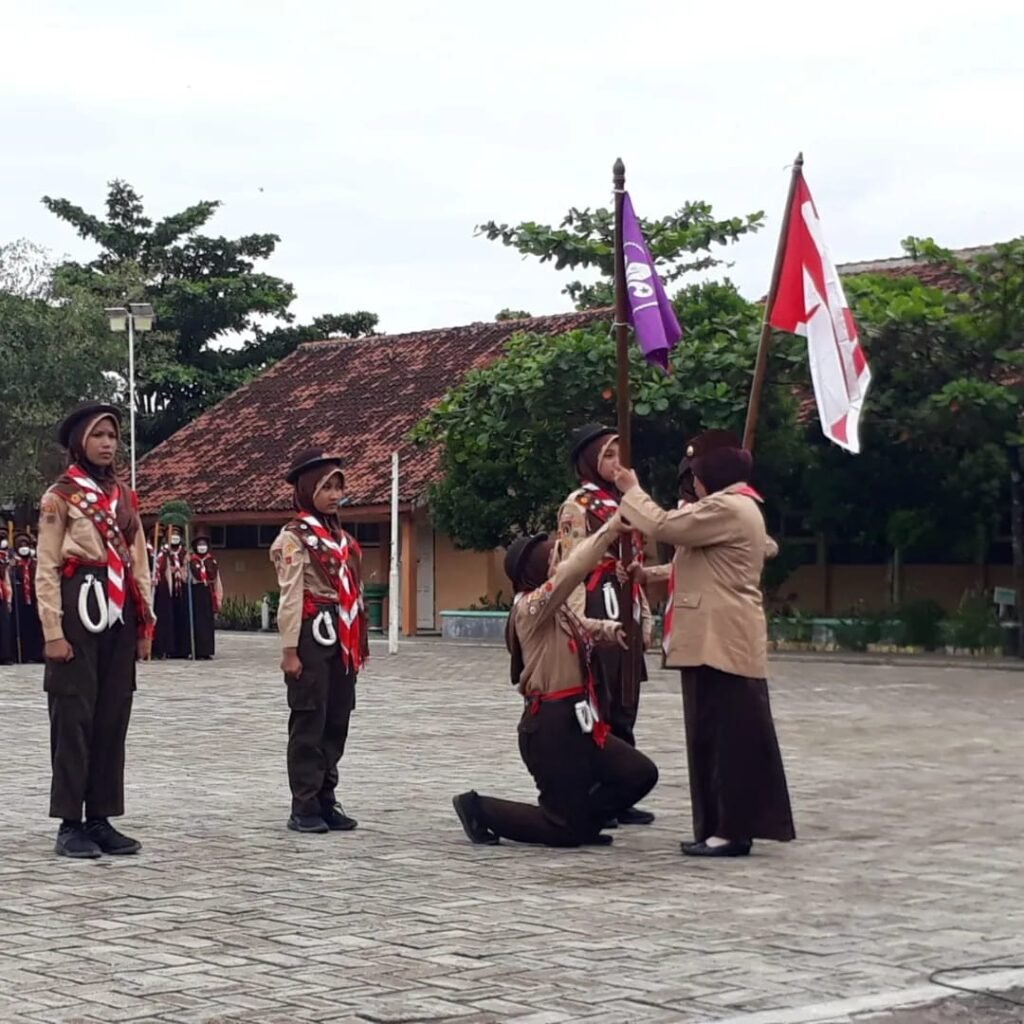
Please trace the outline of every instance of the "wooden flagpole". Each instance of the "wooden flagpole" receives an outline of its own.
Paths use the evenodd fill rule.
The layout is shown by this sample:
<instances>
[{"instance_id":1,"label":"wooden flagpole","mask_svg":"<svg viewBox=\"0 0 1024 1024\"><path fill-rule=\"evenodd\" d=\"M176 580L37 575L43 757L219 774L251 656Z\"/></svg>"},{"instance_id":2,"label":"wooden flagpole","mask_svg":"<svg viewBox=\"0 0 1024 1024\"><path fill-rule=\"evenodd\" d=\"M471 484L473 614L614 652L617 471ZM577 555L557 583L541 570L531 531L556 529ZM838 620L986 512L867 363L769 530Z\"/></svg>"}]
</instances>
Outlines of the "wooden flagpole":
<instances>
[{"instance_id":1,"label":"wooden flagpole","mask_svg":"<svg viewBox=\"0 0 1024 1024\"><path fill-rule=\"evenodd\" d=\"M629 348L628 303L623 247L623 216L625 192L625 167L620 157L613 166L614 210L614 269L615 329L617 360L617 430L619 437L620 462L627 467L632 467L631 434L631 405L629 383ZM628 580L620 586L619 599L620 615L628 646L623 659L622 678L623 701L629 706L638 699L638 681L635 666L636 653L640 638L634 613L632 581ZM627 567L633 562L632 537L627 533L620 540L620 559L622 564Z\"/></svg>"},{"instance_id":2,"label":"wooden flagpole","mask_svg":"<svg viewBox=\"0 0 1024 1024\"><path fill-rule=\"evenodd\" d=\"M776 252L769 291L766 299L752 385L749 400L743 440L743 447L752 453L755 440L762 394L766 376L768 354L771 343L771 332L770 315L778 292L790 221L792 205L798 182L802 174L803 152L797 154L792 170L791 179Z\"/></svg>"}]
</instances>

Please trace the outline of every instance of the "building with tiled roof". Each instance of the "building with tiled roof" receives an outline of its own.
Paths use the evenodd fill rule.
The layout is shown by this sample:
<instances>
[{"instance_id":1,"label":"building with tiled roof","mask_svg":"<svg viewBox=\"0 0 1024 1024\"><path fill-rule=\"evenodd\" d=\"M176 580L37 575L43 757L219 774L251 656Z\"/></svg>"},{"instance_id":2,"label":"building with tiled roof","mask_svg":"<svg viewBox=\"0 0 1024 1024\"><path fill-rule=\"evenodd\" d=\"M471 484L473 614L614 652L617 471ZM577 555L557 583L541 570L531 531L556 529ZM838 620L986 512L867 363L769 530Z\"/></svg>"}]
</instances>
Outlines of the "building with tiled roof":
<instances>
[{"instance_id":1,"label":"building with tiled roof","mask_svg":"<svg viewBox=\"0 0 1024 1024\"><path fill-rule=\"evenodd\" d=\"M346 459L346 519L366 551L367 577L383 583L387 581L392 451L400 455L400 505L403 545L414 545L418 559L403 559L404 632L435 629L437 608L459 608L501 587L497 556L456 550L447 538L435 536L424 509L416 507L437 472L440 454L436 448L411 445L406 436L426 412L469 371L496 360L509 337L524 331L556 335L611 318L608 310L597 310L404 334L309 341L175 434L139 461L138 480L143 516L155 516L166 501L184 499L191 505L197 527L206 527L219 551L227 592L258 598L276 586L266 549L291 513L291 490L282 477L296 451L317 444Z\"/></svg>"}]
</instances>

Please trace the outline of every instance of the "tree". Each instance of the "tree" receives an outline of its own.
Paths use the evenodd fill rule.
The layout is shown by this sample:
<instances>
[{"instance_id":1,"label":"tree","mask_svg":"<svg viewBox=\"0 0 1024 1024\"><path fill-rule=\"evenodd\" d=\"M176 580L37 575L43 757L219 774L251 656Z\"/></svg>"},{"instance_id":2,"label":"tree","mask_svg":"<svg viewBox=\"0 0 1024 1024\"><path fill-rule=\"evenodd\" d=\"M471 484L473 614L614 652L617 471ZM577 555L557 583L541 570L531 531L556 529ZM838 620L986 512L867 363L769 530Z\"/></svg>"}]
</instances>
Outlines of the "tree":
<instances>
[{"instance_id":1,"label":"tree","mask_svg":"<svg viewBox=\"0 0 1024 1024\"><path fill-rule=\"evenodd\" d=\"M57 295L52 284L52 264L44 250L26 241L0 247L0 500L12 500L23 518L64 462L56 441L55 426L72 406L85 399L114 400L117 396L118 378L111 372L119 366L119 342L111 335L98 300L90 294L72 290Z\"/></svg>"},{"instance_id":2,"label":"tree","mask_svg":"<svg viewBox=\"0 0 1024 1024\"><path fill-rule=\"evenodd\" d=\"M615 415L615 346L608 323L554 337L525 333L508 341L503 359L471 373L428 414L412 435L422 443L441 442L443 479L432 487L429 495L434 522L463 546L484 550L506 543L515 534L551 526L555 510L574 482L566 456L571 428L590 420L612 422ZM685 439L709 427L738 427L742 424L757 338L758 311L727 282L685 288L676 301L688 327L685 345L675 351L669 376L647 365L636 347L631 345L634 462L666 505L676 498L676 468ZM775 394L765 404L773 423L792 422L792 408L787 415L783 405L793 399ZM782 431L774 431L778 445L784 444Z\"/></svg>"},{"instance_id":3,"label":"tree","mask_svg":"<svg viewBox=\"0 0 1024 1024\"><path fill-rule=\"evenodd\" d=\"M288 311L295 296L293 286L279 278L256 270L258 263L271 257L280 238L273 234L252 234L233 239L199 233L221 205L216 201L203 201L156 222L145 214L141 198L127 182L110 182L104 218L92 215L65 199L43 198L46 208L74 227L80 236L100 246L99 256L87 263L68 262L57 269L57 288L85 290L106 303L146 300L154 304L158 330L139 340L137 376L139 403L143 413L137 426L142 450L155 445L319 329L317 321L308 328L287 327L267 329L266 320L289 326L294 318ZM377 321L373 314L359 313L318 319L338 332L371 333ZM247 335L251 338L239 347L225 347Z\"/></svg>"},{"instance_id":4,"label":"tree","mask_svg":"<svg viewBox=\"0 0 1024 1024\"><path fill-rule=\"evenodd\" d=\"M514 226L490 221L476 227L476 234L514 248L525 256L533 256L544 262L554 262L556 270L597 269L604 278L593 285L573 280L562 291L573 299L578 310L613 306L614 214L609 208L571 208L558 228L526 221ZM675 282L688 272L706 270L721 264L721 260L712 255L713 248L737 241L745 234L759 230L763 223L763 212L722 220L715 219L710 204L691 201L677 211L660 219L639 221L651 254L664 283Z\"/></svg>"},{"instance_id":5,"label":"tree","mask_svg":"<svg viewBox=\"0 0 1024 1024\"><path fill-rule=\"evenodd\" d=\"M514 320L531 318L532 314L526 311L520 310L514 310L509 308L505 308L496 314L495 319L496 322L502 322Z\"/></svg>"}]
</instances>

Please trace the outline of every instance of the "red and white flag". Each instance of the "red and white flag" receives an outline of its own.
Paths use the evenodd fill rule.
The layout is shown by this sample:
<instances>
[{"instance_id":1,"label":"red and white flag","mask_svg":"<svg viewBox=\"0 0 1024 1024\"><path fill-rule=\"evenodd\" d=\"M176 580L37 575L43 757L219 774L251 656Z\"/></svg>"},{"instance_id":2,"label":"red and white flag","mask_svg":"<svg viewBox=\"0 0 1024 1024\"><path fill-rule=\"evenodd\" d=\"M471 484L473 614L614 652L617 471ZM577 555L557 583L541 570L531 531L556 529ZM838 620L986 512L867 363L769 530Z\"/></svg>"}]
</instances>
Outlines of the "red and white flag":
<instances>
[{"instance_id":1,"label":"red and white flag","mask_svg":"<svg viewBox=\"0 0 1024 1024\"><path fill-rule=\"evenodd\" d=\"M776 329L806 336L812 382L823 433L834 443L855 454L861 450L857 427L871 375L841 283L824 241L817 211L804 179L800 173L794 190L778 290L769 314L769 321Z\"/></svg>"}]
</instances>

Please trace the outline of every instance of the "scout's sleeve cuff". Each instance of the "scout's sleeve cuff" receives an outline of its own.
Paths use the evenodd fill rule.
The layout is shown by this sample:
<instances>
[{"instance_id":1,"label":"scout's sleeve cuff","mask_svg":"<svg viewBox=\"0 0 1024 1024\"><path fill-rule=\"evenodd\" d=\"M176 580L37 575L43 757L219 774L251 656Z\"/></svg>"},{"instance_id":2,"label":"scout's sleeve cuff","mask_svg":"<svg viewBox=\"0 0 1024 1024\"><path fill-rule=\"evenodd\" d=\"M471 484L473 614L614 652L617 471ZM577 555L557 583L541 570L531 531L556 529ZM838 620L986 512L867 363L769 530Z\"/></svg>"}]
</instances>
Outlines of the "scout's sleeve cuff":
<instances>
[{"instance_id":1,"label":"scout's sleeve cuff","mask_svg":"<svg viewBox=\"0 0 1024 1024\"><path fill-rule=\"evenodd\" d=\"M44 641L47 643L64 639L64 636L61 623L59 621L55 624L44 624L42 629Z\"/></svg>"}]
</instances>

